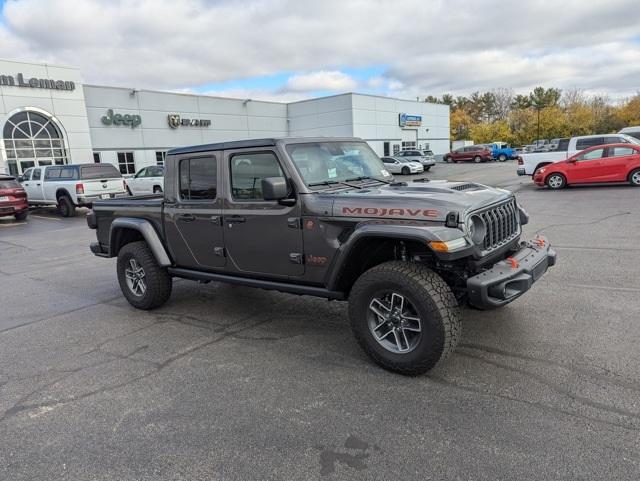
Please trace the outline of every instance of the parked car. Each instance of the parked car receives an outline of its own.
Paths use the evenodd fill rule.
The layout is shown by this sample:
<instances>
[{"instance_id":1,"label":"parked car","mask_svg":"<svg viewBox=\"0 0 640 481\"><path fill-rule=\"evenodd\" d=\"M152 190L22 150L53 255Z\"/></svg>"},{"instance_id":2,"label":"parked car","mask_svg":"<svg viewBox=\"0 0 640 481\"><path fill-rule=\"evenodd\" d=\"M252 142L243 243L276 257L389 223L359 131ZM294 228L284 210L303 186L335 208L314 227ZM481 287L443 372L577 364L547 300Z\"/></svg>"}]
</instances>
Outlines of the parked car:
<instances>
[{"instance_id":1,"label":"parked car","mask_svg":"<svg viewBox=\"0 0 640 481\"><path fill-rule=\"evenodd\" d=\"M394 157L407 159L412 161L419 162L424 167L424 171L429 171L431 167L435 165L435 157L432 151L428 150L404 150L397 153Z\"/></svg>"},{"instance_id":2,"label":"parked car","mask_svg":"<svg viewBox=\"0 0 640 481\"><path fill-rule=\"evenodd\" d=\"M493 157L493 150L484 145L474 145L459 148L452 151L444 156L444 161L451 163L451 162L455 163L461 161L473 161L476 163L491 161Z\"/></svg>"},{"instance_id":3,"label":"parked car","mask_svg":"<svg viewBox=\"0 0 640 481\"><path fill-rule=\"evenodd\" d=\"M126 189L129 195L139 195L156 193L160 193L163 191L164 181L164 166L150 166L140 169L134 176L125 176L124 179L126 185Z\"/></svg>"},{"instance_id":4,"label":"parked car","mask_svg":"<svg viewBox=\"0 0 640 481\"><path fill-rule=\"evenodd\" d=\"M173 277L209 282L213 281L347 301L351 327L359 343L374 362L389 370L414 375L428 371L456 347L461 325L459 305L468 303L482 309L500 308L520 297L555 264L556 254L542 235L526 242L520 237L528 216L511 192L470 182L437 181L405 183L391 182L384 164L363 139L334 139L321 137L245 140L174 149L167 153L164 198L129 197L95 202L86 222L97 234L89 249L98 257L116 258L116 275L124 297L135 309L155 309L169 300ZM356 178L348 158L360 161Z\"/></svg>"},{"instance_id":5,"label":"parked car","mask_svg":"<svg viewBox=\"0 0 640 481\"><path fill-rule=\"evenodd\" d=\"M501 162L505 162L507 160L511 160L517 158L516 150L510 147L504 142L493 142L495 143L486 144L485 143L486 147L492 151L492 158Z\"/></svg>"},{"instance_id":6,"label":"parked car","mask_svg":"<svg viewBox=\"0 0 640 481\"><path fill-rule=\"evenodd\" d=\"M551 152L522 154L518 159L517 174L521 176L524 175L533 175L537 169L553 163L563 161L583 150L590 147L616 143L627 143L640 145L640 140L625 134L610 134L606 135L593 135L572 137L568 141L562 138L557 149Z\"/></svg>"},{"instance_id":7,"label":"parked car","mask_svg":"<svg viewBox=\"0 0 640 481\"><path fill-rule=\"evenodd\" d=\"M424 172L424 168L422 164L416 161L413 161L407 158L385 157L380 158L388 171L393 174L399 174L406 175L420 173Z\"/></svg>"},{"instance_id":8,"label":"parked car","mask_svg":"<svg viewBox=\"0 0 640 481\"><path fill-rule=\"evenodd\" d=\"M29 207L26 192L15 177L10 175L0 174L0 216L13 216L18 220L25 220L28 215L28 209Z\"/></svg>"},{"instance_id":9,"label":"parked car","mask_svg":"<svg viewBox=\"0 0 640 481\"><path fill-rule=\"evenodd\" d=\"M621 129L619 132L621 134L625 134L631 136L635 138L640 139L640 126L632 126Z\"/></svg>"},{"instance_id":10,"label":"parked car","mask_svg":"<svg viewBox=\"0 0 640 481\"><path fill-rule=\"evenodd\" d=\"M563 188L568 185L594 183L627 182L634 186L640 186L640 145L634 145L627 143L619 143L592 147L572 156L568 159L539 168L535 173L533 177L534 182L541 187L545 185L554 190Z\"/></svg>"},{"instance_id":11,"label":"parked car","mask_svg":"<svg viewBox=\"0 0 640 481\"><path fill-rule=\"evenodd\" d=\"M95 200L111 198L125 193L125 185L121 173L111 164L74 164L70 165L54 165L28 168L19 179L28 197L29 205L52 205L57 206L62 216L67 217L74 216L76 207L85 206L90 207Z\"/></svg>"}]
</instances>

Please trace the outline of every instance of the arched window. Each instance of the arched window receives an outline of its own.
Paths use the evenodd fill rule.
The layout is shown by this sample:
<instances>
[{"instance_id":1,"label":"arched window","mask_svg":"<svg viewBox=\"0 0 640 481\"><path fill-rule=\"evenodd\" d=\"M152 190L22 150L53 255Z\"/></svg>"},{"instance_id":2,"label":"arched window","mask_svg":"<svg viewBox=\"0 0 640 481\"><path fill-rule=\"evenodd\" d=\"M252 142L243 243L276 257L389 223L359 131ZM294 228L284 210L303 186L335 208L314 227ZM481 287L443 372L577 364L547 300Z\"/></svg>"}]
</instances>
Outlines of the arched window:
<instances>
[{"instance_id":1,"label":"arched window","mask_svg":"<svg viewBox=\"0 0 640 481\"><path fill-rule=\"evenodd\" d=\"M51 118L35 111L22 111L15 114L8 119L3 130L3 136L9 170L13 175L19 175L30 167L57 164L61 165L69 163L65 148L62 134Z\"/></svg>"}]
</instances>

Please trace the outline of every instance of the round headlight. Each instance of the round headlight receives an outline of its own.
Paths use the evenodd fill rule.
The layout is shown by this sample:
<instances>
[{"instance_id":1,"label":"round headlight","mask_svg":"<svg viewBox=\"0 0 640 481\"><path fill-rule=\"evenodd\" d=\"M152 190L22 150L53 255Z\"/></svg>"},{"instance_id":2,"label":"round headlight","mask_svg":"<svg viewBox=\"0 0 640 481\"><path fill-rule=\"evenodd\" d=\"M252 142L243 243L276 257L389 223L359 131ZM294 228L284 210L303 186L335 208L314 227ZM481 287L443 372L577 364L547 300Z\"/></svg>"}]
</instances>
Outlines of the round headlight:
<instances>
[{"instance_id":1,"label":"round headlight","mask_svg":"<svg viewBox=\"0 0 640 481\"><path fill-rule=\"evenodd\" d=\"M467 222L467 230L470 237L474 244L478 245L483 243L486 233L486 227L484 222L479 215L472 215Z\"/></svg>"}]
</instances>

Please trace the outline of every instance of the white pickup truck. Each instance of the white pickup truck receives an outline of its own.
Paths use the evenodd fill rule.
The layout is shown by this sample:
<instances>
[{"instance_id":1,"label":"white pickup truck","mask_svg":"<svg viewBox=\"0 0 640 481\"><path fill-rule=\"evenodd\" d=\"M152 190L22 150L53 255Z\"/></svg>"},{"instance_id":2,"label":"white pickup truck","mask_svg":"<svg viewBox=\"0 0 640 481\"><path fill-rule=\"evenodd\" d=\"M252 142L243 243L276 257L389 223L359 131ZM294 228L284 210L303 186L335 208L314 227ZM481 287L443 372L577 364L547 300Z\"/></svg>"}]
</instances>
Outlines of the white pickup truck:
<instances>
[{"instance_id":1,"label":"white pickup truck","mask_svg":"<svg viewBox=\"0 0 640 481\"><path fill-rule=\"evenodd\" d=\"M593 146L617 143L631 143L640 145L640 140L625 134L607 134L605 135L590 135L573 137L567 140L561 138L557 149L549 152L531 153L524 153L519 156L517 162L517 174L521 176L526 175L532 176L537 169L547 165L565 160L580 151Z\"/></svg>"},{"instance_id":2,"label":"white pickup truck","mask_svg":"<svg viewBox=\"0 0 640 481\"><path fill-rule=\"evenodd\" d=\"M69 217L75 215L75 208L81 206L90 206L94 200L111 198L125 194L125 185L121 174L112 164L74 164L70 165L54 165L29 168L18 178L27 194L29 205L56 205L63 217Z\"/></svg>"},{"instance_id":3,"label":"white pickup truck","mask_svg":"<svg viewBox=\"0 0 640 481\"><path fill-rule=\"evenodd\" d=\"M127 192L131 195L142 195L155 193L155 194L163 192L164 182L164 166L149 166L141 169L132 176L124 176Z\"/></svg>"}]
</instances>

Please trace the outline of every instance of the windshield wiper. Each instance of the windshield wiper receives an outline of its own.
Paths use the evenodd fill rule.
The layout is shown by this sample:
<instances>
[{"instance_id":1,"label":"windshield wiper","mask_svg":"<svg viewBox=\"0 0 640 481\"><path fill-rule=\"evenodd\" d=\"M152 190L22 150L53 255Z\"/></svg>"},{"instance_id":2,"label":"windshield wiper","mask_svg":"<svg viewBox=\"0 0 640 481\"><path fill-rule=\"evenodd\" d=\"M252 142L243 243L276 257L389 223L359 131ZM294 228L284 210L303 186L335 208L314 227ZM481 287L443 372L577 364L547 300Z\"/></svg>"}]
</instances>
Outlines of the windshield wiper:
<instances>
[{"instance_id":1,"label":"windshield wiper","mask_svg":"<svg viewBox=\"0 0 640 481\"><path fill-rule=\"evenodd\" d=\"M345 182L357 181L368 180L373 180L388 184L391 182L385 180L369 176L359 176L357 177L345 179Z\"/></svg>"},{"instance_id":2,"label":"windshield wiper","mask_svg":"<svg viewBox=\"0 0 640 481\"><path fill-rule=\"evenodd\" d=\"M310 187L324 185L328 186L333 185L341 183L337 181L333 181L325 180L326 181L322 181L309 183L306 185Z\"/></svg>"}]
</instances>

